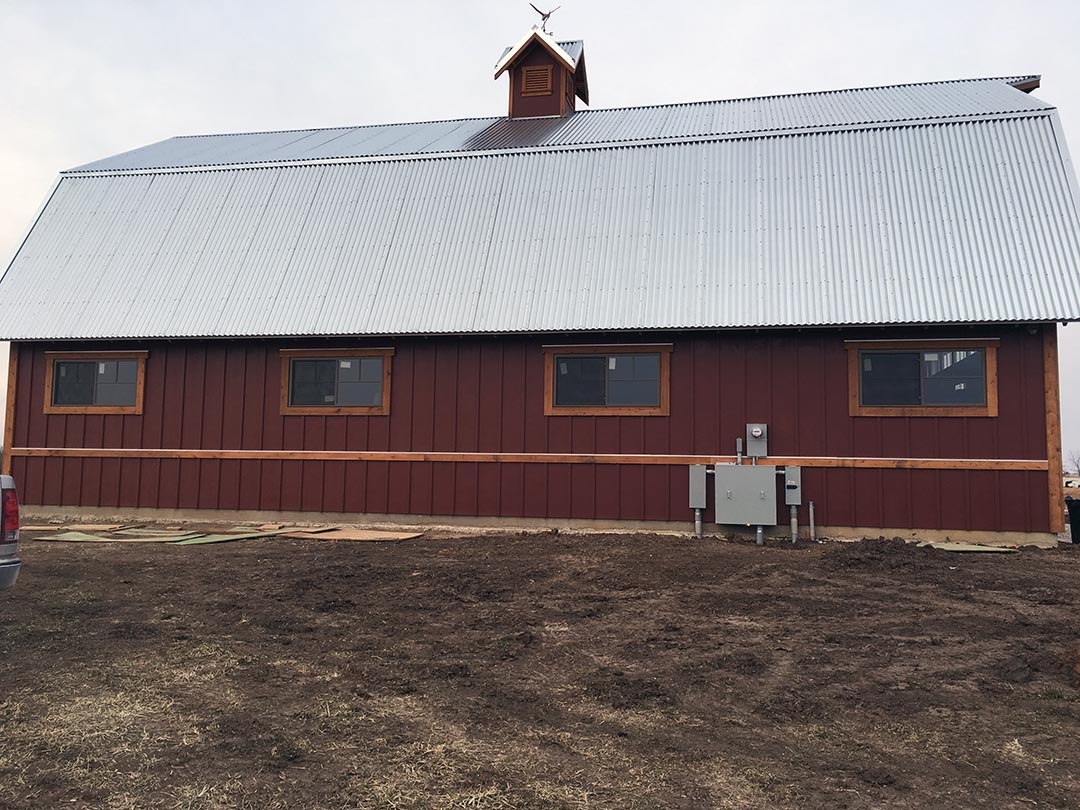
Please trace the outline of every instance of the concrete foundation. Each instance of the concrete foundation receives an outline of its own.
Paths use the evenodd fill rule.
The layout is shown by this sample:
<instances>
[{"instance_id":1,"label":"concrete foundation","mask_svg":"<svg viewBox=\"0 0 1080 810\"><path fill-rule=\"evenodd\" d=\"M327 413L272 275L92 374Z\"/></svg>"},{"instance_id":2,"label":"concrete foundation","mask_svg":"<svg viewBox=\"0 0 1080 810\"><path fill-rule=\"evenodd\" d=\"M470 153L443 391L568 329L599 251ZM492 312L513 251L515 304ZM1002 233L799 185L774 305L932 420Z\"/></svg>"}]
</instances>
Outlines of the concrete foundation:
<instances>
[{"instance_id":1,"label":"concrete foundation","mask_svg":"<svg viewBox=\"0 0 1080 810\"><path fill-rule=\"evenodd\" d=\"M21 509L24 523L57 518L118 521L257 524L277 522L304 525L334 523L378 528L411 529L451 528L479 533L555 530L580 533L609 531L689 535L693 533L693 521L689 511L687 521L554 520L543 518L527 518L424 516L405 514L324 513L293 511L274 512L230 510L183 510L138 508L119 510L111 508L25 505ZM1057 547L1058 535L1046 533L964 531L960 530L921 530L867 527L840 527L818 526L815 533L820 540L857 540L865 538L900 538L906 541L950 541L1001 546L1008 545ZM706 533L713 535L753 537L755 528L743 526L720 526L712 524L706 527ZM776 540L788 540L790 535L786 524L766 529L766 536ZM800 539L807 538L807 526L800 526Z\"/></svg>"}]
</instances>

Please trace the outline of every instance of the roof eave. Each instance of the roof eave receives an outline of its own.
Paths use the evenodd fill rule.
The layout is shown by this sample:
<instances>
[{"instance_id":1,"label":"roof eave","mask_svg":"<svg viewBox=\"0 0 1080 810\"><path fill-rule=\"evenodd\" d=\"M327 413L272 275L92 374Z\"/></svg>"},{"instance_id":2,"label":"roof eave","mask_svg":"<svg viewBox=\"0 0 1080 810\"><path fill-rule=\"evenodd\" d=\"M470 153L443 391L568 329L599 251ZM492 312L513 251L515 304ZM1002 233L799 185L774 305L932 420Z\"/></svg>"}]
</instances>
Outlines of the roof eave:
<instances>
[{"instance_id":1,"label":"roof eave","mask_svg":"<svg viewBox=\"0 0 1080 810\"><path fill-rule=\"evenodd\" d=\"M578 69L574 73L575 94L587 105L589 105L589 93L584 49L582 49L577 62Z\"/></svg>"},{"instance_id":2,"label":"roof eave","mask_svg":"<svg viewBox=\"0 0 1080 810\"><path fill-rule=\"evenodd\" d=\"M1026 93L1030 93L1037 89L1039 89L1041 85L1041 75L1035 75L1033 76L1025 77L1021 80L1012 82L1012 86Z\"/></svg>"}]
</instances>

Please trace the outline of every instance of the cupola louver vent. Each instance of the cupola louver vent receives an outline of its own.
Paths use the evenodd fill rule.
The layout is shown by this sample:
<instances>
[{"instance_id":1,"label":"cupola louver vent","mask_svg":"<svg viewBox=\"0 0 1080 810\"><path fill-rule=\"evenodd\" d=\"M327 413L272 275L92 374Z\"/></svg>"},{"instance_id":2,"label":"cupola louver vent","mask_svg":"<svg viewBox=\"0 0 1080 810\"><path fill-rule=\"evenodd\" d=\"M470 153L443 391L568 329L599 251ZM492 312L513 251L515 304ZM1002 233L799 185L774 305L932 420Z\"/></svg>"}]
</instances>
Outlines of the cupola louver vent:
<instances>
[{"instance_id":1,"label":"cupola louver vent","mask_svg":"<svg viewBox=\"0 0 1080 810\"><path fill-rule=\"evenodd\" d=\"M551 64L541 66L525 66L522 70L522 96L540 96L551 95L553 86L553 73Z\"/></svg>"}]
</instances>

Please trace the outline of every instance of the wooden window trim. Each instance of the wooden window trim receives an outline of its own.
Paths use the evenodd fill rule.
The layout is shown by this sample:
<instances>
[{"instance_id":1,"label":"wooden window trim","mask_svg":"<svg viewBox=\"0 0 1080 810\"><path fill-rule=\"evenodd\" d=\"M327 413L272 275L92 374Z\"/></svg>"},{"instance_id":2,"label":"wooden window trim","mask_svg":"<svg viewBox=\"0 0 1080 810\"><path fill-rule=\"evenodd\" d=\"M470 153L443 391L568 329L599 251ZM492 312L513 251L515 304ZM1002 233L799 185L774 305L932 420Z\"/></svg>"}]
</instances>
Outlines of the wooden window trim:
<instances>
[{"instance_id":1,"label":"wooden window trim","mask_svg":"<svg viewBox=\"0 0 1080 810\"><path fill-rule=\"evenodd\" d=\"M142 415L145 385L145 365L148 351L103 351L101 352L46 352L45 388L43 401L45 414L123 414ZM56 361L85 361L122 360L133 359L137 361L136 396L133 406L68 405L60 406L53 404L54 368Z\"/></svg>"},{"instance_id":2,"label":"wooden window trim","mask_svg":"<svg viewBox=\"0 0 1080 810\"><path fill-rule=\"evenodd\" d=\"M673 348L671 344L605 345L575 345L564 346L544 346L544 416L670 416L670 355ZM629 354L660 354L660 404L656 406L556 406L554 400L555 387L554 383L555 357L570 354L592 354L596 355Z\"/></svg>"},{"instance_id":3,"label":"wooden window trim","mask_svg":"<svg viewBox=\"0 0 1080 810\"><path fill-rule=\"evenodd\" d=\"M548 96L552 95L553 89L553 65L528 65L521 68L521 95L524 97L533 97ZM528 84L527 76L531 73L543 73L545 80L544 88L530 91L527 90Z\"/></svg>"},{"instance_id":4,"label":"wooden window trim","mask_svg":"<svg viewBox=\"0 0 1080 810\"><path fill-rule=\"evenodd\" d=\"M1000 341L996 339L966 339L956 340L941 339L937 340L845 341L845 348L848 353L849 413L851 417L996 417L998 413L998 392L997 351ZM861 380L859 359L862 351L910 350L915 351L938 350L945 351L976 348L985 350L986 392L986 404L981 406L899 406L895 407L865 406L861 404L860 388Z\"/></svg>"},{"instance_id":5,"label":"wooden window trim","mask_svg":"<svg viewBox=\"0 0 1080 810\"><path fill-rule=\"evenodd\" d=\"M343 415L385 416L390 414L390 393L392 360L395 350L391 348L360 348L356 349L280 349L281 374L280 379L280 415L330 416ZM291 359L296 358L306 358L332 360L348 359L360 357L381 357L383 361L382 378L382 403L376 406L290 406L289 401Z\"/></svg>"}]
</instances>

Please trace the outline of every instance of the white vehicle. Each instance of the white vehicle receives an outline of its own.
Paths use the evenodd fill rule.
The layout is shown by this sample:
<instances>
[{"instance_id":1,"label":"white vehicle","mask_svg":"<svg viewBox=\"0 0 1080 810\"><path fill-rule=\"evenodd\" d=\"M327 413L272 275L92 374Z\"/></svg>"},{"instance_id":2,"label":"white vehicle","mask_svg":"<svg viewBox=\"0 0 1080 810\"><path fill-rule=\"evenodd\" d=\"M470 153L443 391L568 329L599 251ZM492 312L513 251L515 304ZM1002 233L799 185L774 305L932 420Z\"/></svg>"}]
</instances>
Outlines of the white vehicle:
<instances>
[{"instance_id":1,"label":"white vehicle","mask_svg":"<svg viewBox=\"0 0 1080 810\"><path fill-rule=\"evenodd\" d=\"M11 476L4 475L0 477L0 591L14 586L19 572L20 562L18 555L19 525L19 508L15 482Z\"/></svg>"}]
</instances>

